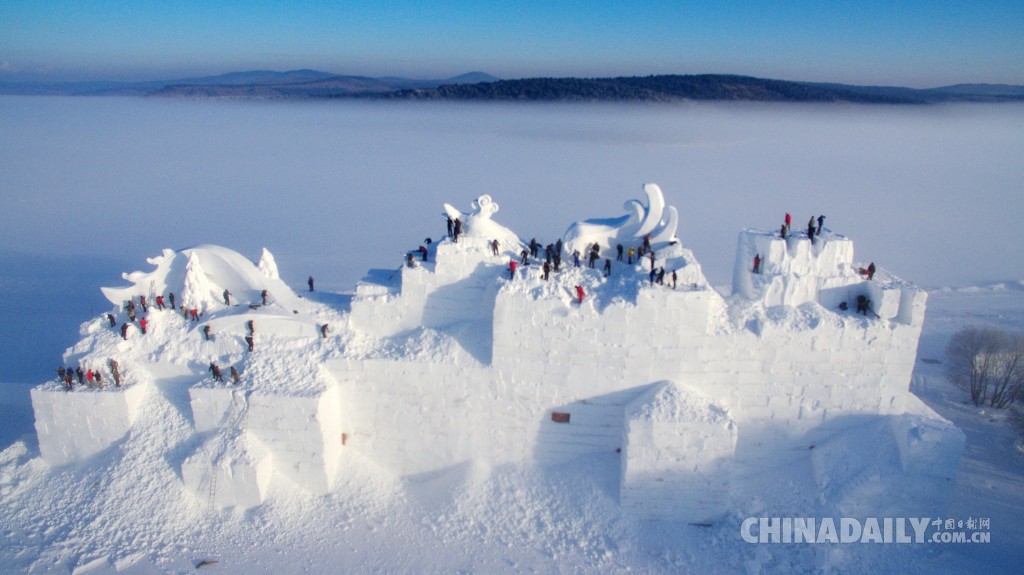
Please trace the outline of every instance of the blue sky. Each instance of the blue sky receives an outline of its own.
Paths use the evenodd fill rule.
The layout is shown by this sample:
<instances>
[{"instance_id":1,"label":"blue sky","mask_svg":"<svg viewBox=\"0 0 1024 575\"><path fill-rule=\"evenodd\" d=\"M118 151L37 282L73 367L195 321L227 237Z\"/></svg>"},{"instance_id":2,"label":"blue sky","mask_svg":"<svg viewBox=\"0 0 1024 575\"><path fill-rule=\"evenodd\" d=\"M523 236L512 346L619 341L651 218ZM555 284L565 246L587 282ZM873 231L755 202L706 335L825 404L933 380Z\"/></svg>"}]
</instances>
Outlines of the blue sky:
<instances>
[{"instance_id":1,"label":"blue sky","mask_svg":"<svg viewBox=\"0 0 1024 575\"><path fill-rule=\"evenodd\" d=\"M508 2L466 1L430 2L226 1L0 0L0 80L163 79L253 69L312 68L342 74L443 78L478 69L500 77L641 75L669 73L733 73L785 79L926 87L965 82L1024 83L1024 1L848 1L726 2L677 0Z\"/></svg>"}]
</instances>

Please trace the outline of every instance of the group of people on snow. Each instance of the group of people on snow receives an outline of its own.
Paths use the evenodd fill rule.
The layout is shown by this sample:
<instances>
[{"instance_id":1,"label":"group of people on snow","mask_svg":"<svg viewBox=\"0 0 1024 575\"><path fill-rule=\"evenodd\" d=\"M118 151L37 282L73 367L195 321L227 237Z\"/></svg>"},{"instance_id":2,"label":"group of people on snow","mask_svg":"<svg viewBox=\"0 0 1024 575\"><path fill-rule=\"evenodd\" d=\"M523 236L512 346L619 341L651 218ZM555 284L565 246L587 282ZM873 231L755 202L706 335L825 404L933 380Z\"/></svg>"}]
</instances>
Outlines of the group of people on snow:
<instances>
[{"instance_id":1,"label":"group of people on snow","mask_svg":"<svg viewBox=\"0 0 1024 575\"><path fill-rule=\"evenodd\" d=\"M136 315L140 307L143 313L147 313L150 304L145 295L139 295L137 299L133 297L126 301L123 308L127 321L122 322L119 329L122 339L127 340L133 324L143 335L147 334L149 323L148 317ZM103 387L103 375L99 369L79 367L72 369L61 366L58 370L58 378L68 391L73 390L76 380L78 384L99 388ZM176 299L174 292L169 292L166 297L161 294L154 298L156 307L160 310L175 309ZM198 322L204 313L195 308L182 304L180 309L183 319ZM254 351L254 321L250 320L245 323L248 333L244 338L249 351ZM109 363L112 378L118 388L122 385L118 363L110 358ZM106 313L105 318L111 329L118 329L118 321L114 313ZM203 326L202 333L205 341L213 341L212 327L208 324ZM224 304L230 307L232 293L226 288L222 294ZM269 297L269 291L265 289L261 293L262 305L267 305ZM214 371L215 364L211 362L211 372L219 382L219 368ZM322 337L326 337L328 325L324 324L320 329ZM238 373L235 367L231 367L233 379L237 382ZM313 276L308 279L309 291L313 291ZM253 309L259 306L251 305Z\"/></svg>"},{"instance_id":2,"label":"group of people on snow","mask_svg":"<svg viewBox=\"0 0 1024 575\"><path fill-rule=\"evenodd\" d=\"M518 259L511 259L507 268L509 280L515 280L517 270L522 266L530 265L532 260L541 260L541 279L548 282L552 271L559 273L564 246L561 239L545 246L532 237L526 249L521 250ZM634 256L639 263L641 257L650 257L650 284L665 285L666 273L664 266L656 267L656 253L651 244L650 235L644 237L639 246L627 248L620 243L615 246L616 262L626 260L627 265L633 265ZM598 261L602 260L601 245L596 242L586 246L584 252L589 269L596 269ZM602 269L604 277L610 277L613 269L611 258L605 258ZM574 268L580 268L582 253L578 250L574 250L571 255ZM499 255L500 242L496 239L488 243L494 256ZM671 270L672 289L676 289L678 279L677 270ZM582 302L583 287L577 286L577 300ZM543 259L540 252L543 248Z\"/></svg>"},{"instance_id":3,"label":"group of people on snow","mask_svg":"<svg viewBox=\"0 0 1024 575\"><path fill-rule=\"evenodd\" d=\"M811 216L808 222L806 233L812 244L816 243L816 237L820 236L824 228L825 215L818 215L817 217ZM785 239L790 235L791 231L792 218L791 214L787 212L784 217L784 222L780 229L780 238Z\"/></svg>"},{"instance_id":4,"label":"group of people on snow","mask_svg":"<svg viewBox=\"0 0 1024 575\"><path fill-rule=\"evenodd\" d=\"M214 362L210 362L208 370L212 375L214 381L220 382L223 381L223 376L220 368L218 364ZM234 365L230 367L230 372L233 384L238 384L241 375Z\"/></svg>"},{"instance_id":5,"label":"group of people on snow","mask_svg":"<svg viewBox=\"0 0 1024 575\"><path fill-rule=\"evenodd\" d=\"M64 385L66 390L73 391L75 384L84 385L90 388L97 388L102 389L104 386L104 378L103 373L99 368L88 367L85 369L80 365L73 369L69 367L60 366L57 368L58 380ZM111 359L108 362L111 374L111 378L114 382L116 387L121 387L121 378L118 361Z\"/></svg>"}]
</instances>

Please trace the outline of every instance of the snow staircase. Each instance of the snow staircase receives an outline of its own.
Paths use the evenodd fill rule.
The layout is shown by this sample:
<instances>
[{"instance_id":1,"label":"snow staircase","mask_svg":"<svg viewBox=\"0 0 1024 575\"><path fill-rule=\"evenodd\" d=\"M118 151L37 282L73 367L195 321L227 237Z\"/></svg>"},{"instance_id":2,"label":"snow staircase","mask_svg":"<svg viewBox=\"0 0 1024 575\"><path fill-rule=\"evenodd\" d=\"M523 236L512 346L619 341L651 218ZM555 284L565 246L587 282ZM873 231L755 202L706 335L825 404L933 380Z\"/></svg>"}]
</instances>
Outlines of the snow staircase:
<instances>
[{"instance_id":1,"label":"snow staircase","mask_svg":"<svg viewBox=\"0 0 1024 575\"><path fill-rule=\"evenodd\" d=\"M247 428L249 411L248 394L241 390L234 390L231 406L228 413L225 418L227 422L222 433L228 436L236 436L245 432ZM211 474L210 486L210 495L209 506L212 511L215 507L216 487L216 471L215 468Z\"/></svg>"}]
</instances>

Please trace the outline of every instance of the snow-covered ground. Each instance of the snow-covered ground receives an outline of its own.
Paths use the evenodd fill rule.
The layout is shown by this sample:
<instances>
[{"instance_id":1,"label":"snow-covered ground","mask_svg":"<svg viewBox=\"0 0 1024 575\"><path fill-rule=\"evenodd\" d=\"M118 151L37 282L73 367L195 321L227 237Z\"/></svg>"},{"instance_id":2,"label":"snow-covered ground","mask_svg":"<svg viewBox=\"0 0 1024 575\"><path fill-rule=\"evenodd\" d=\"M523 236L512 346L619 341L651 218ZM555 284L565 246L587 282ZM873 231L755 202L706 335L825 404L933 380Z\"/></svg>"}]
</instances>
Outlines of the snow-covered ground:
<instances>
[{"instance_id":1,"label":"snow-covered ground","mask_svg":"<svg viewBox=\"0 0 1024 575\"><path fill-rule=\"evenodd\" d=\"M4 384L0 433L0 524L5 542L0 548L0 570L11 572L191 572L202 561L217 561L202 568L215 572L591 572L687 572L732 573L811 572L832 567L843 573L908 572L914 573L1017 572L1024 533L1024 458L1012 450L1012 433L1002 413L989 413L964 403L965 394L951 387L944 378L943 352L948 337L964 323L985 322L1018 329L1024 326L1024 285L1018 283L932 292L912 389L934 409L958 425L967 434L967 445L948 518L991 518L991 544L911 544L765 545L744 543L740 535L741 516L731 516L711 527L630 518L618 507L618 457L595 456L558 466L463 464L441 471L399 479L349 449L343 452L333 493L314 497L275 475L265 505L244 511L211 511L207 502L186 492L181 484L179 461L195 447L187 391L169 379L148 397L136 424L123 441L85 463L52 468L40 461L26 385Z\"/></svg>"}]
</instances>

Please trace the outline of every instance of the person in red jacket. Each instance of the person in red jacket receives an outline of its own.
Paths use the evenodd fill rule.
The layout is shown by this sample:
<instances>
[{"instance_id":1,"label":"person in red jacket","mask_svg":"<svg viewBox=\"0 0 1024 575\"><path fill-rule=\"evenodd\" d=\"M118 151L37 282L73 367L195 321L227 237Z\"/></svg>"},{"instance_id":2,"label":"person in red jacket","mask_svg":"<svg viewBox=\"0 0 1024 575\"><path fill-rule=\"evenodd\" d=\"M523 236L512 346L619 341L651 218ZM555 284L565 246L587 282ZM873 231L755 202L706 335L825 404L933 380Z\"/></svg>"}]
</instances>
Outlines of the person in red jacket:
<instances>
[{"instance_id":1,"label":"person in red jacket","mask_svg":"<svg viewBox=\"0 0 1024 575\"><path fill-rule=\"evenodd\" d=\"M584 290L581 285L576 285L575 288L577 295L578 303L580 303L581 304L584 298L585 294Z\"/></svg>"},{"instance_id":2,"label":"person in red jacket","mask_svg":"<svg viewBox=\"0 0 1024 575\"><path fill-rule=\"evenodd\" d=\"M517 265L517 263L514 259L509 262L509 266L510 280L514 280L515 273Z\"/></svg>"},{"instance_id":3,"label":"person in red jacket","mask_svg":"<svg viewBox=\"0 0 1024 575\"><path fill-rule=\"evenodd\" d=\"M148 322L147 321L144 317L139 320L139 326L141 331L143 335L147 333L147 326Z\"/></svg>"}]
</instances>

